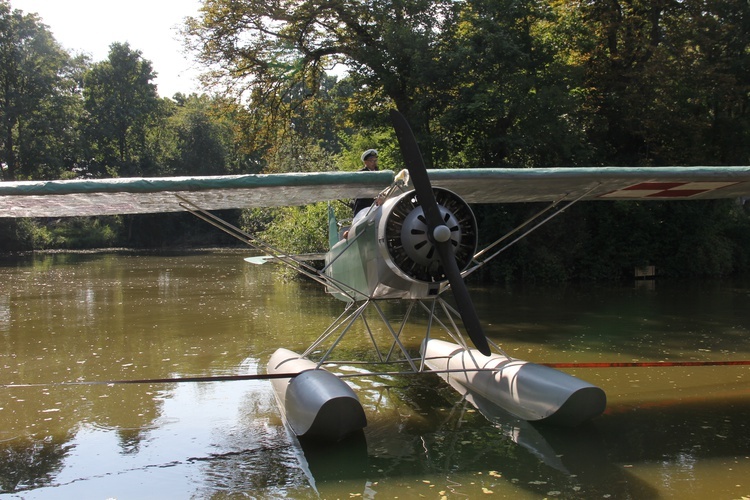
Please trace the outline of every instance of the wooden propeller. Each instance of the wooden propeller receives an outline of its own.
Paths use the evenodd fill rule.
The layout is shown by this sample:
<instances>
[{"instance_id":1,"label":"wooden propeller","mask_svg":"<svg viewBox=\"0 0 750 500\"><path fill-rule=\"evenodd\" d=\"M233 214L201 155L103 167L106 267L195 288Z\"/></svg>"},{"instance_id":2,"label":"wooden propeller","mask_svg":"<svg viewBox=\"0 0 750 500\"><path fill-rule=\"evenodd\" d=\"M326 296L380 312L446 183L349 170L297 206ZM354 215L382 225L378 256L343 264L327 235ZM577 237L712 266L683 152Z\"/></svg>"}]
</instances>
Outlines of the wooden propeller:
<instances>
[{"instance_id":1,"label":"wooden propeller","mask_svg":"<svg viewBox=\"0 0 750 500\"><path fill-rule=\"evenodd\" d=\"M490 348L469 293L462 276L454 255L450 238L450 229L445 225L435 198L424 161L415 137L408 122L400 112L392 109L391 118L407 168L414 186L418 202L422 208L429 228L428 237L436 248L447 279L450 284L457 307L468 335L477 349L483 354L487 356L491 355Z\"/></svg>"}]
</instances>

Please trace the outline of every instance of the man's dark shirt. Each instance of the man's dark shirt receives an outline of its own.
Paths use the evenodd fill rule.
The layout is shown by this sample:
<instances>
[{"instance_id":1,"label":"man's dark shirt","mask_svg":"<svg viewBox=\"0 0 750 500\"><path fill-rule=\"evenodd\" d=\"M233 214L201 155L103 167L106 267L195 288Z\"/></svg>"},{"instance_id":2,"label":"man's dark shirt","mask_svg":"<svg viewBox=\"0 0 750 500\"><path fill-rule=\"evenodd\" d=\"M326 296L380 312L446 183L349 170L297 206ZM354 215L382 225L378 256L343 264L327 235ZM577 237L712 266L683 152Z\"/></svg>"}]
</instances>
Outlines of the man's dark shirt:
<instances>
[{"instance_id":1,"label":"man's dark shirt","mask_svg":"<svg viewBox=\"0 0 750 500\"><path fill-rule=\"evenodd\" d=\"M374 198L360 198L352 200L353 215L356 215L360 211L364 209L368 209L374 202Z\"/></svg>"},{"instance_id":2,"label":"man's dark shirt","mask_svg":"<svg viewBox=\"0 0 750 500\"><path fill-rule=\"evenodd\" d=\"M357 198L352 201L353 215L354 217L360 210L367 209L371 207L375 200L374 198ZM359 171L363 172L368 170L365 166Z\"/></svg>"}]
</instances>

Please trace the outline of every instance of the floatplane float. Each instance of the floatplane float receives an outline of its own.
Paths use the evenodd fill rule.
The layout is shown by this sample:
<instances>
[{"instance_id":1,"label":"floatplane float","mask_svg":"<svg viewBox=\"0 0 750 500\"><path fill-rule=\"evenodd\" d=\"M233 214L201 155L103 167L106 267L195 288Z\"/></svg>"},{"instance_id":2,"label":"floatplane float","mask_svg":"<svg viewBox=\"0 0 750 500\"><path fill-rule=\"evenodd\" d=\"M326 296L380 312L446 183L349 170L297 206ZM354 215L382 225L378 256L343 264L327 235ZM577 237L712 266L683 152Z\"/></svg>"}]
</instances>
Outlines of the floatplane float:
<instances>
[{"instance_id":1,"label":"floatplane float","mask_svg":"<svg viewBox=\"0 0 750 500\"><path fill-rule=\"evenodd\" d=\"M270 379L286 423L298 438L336 442L366 427L367 419L359 398L343 376L326 369L333 361L332 354L356 322L362 320L375 348L377 363L396 367L395 371L379 369L355 376L436 373L500 408L516 419L575 427L600 415L607 405L603 389L555 368L514 358L485 335L464 280L509 247L581 200L694 200L720 198L742 198L750 195L750 167L554 168L428 170L408 123L399 112L390 113L407 169L396 175L389 171L62 181L0 183L0 217L51 217L187 211L259 250L265 256L246 259L252 263L281 262L324 286L326 291L346 304L340 316L302 353L280 348L269 359L266 372L255 377ZM325 254L323 267L275 248L212 214L209 210L289 205L377 196L377 202L349 228L340 228L329 208L330 250ZM478 224L470 203L544 202L549 204L517 228L478 252ZM428 313L427 329L417 355L413 355L400 338L413 310ZM364 313L372 309L390 334L388 351L380 350ZM382 301L406 301L409 309L395 328L381 306ZM436 324L449 340L433 338ZM455 307L444 298L450 291Z\"/></svg>"}]
</instances>

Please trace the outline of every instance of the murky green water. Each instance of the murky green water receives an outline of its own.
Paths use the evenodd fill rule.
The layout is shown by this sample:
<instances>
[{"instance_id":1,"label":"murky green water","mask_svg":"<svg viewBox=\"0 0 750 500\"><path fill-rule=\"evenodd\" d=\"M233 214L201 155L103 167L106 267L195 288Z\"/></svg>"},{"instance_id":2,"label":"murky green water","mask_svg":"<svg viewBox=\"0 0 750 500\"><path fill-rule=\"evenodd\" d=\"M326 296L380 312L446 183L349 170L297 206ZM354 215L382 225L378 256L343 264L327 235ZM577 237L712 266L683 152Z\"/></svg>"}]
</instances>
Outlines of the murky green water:
<instances>
[{"instance_id":1,"label":"murky green water","mask_svg":"<svg viewBox=\"0 0 750 500\"><path fill-rule=\"evenodd\" d=\"M750 367L650 368L580 368L568 371L602 387L608 394L608 412L590 424L576 430L548 428L519 423L477 402L484 415L436 376L352 380L369 415L364 435L335 447L303 450L282 424L269 382L257 381L168 384L11 387L5 385L259 373L277 346L303 351L341 310L341 303L323 294L316 285L284 281L271 266L256 267L243 262L240 252L160 256L100 254L52 255L0 260L0 493L9 498L324 498L481 498L741 498L750 494ZM658 283L654 286L535 288L510 289L473 285L475 300L488 334L515 356L537 362L563 361L750 360L750 283ZM367 352L367 336L355 330L346 337L341 355ZM423 325L404 332L408 347L416 350ZM401 314L397 304L389 312Z\"/></svg>"}]
</instances>

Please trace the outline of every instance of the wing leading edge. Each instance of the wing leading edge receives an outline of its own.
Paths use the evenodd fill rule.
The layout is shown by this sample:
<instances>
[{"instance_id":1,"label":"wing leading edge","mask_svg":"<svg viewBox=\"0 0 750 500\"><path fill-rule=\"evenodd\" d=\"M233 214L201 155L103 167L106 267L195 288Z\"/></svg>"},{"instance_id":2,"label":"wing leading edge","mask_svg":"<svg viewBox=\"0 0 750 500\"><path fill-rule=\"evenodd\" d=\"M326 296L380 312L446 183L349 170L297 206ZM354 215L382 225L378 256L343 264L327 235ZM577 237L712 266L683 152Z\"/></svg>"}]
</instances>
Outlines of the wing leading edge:
<instances>
[{"instance_id":1,"label":"wing leading edge","mask_svg":"<svg viewBox=\"0 0 750 500\"><path fill-rule=\"evenodd\" d=\"M56 217L170 212L182 211L176 193L207 210L302 205L320 201L373 196L393 181L394 173L390 171L373 172L330 172L201 177L131 178L91 180L7 182L0 183L0 217ZM582 200L684 200L750 197L750 167L590 167L430 170L429 175L433 185L451 189L470 203L533 202L576 198L585 194Z\"/></svg>"},{"instance_id":2,"label":"wing leading edge","mask_svg":"<svg viewBox=\"0 0 750 500\"><path fill-rule=\"evenodd\" d=\"M149 178L126 178L87 180L10 182L0 183L0 217L55 217L175 212L183 211L176 193L207 210L303 205L319 201L360 197L372 197L393 181L393 173L389 171L374 172L326 172L193 177Z\"/></svg>"}]
</instances>

